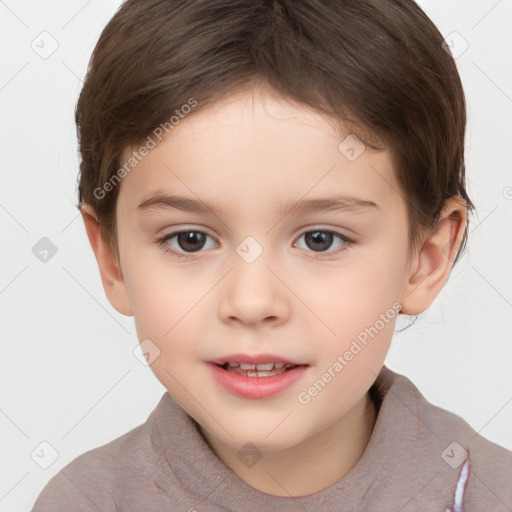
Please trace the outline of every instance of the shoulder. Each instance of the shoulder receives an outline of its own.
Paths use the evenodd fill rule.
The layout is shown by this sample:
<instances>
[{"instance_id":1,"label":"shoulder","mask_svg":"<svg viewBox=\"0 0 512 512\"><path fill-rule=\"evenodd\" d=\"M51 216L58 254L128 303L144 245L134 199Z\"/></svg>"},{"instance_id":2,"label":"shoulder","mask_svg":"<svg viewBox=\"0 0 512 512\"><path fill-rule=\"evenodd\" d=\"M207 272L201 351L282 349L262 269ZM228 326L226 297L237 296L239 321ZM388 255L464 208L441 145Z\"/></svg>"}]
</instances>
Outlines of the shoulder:
<instances>
[{"instance_id":1,"label":"shoulder","mask_svg":"<svg viewBox=\"0 0 512 512\"><path fill-rule=\"evenodd\" d=\"M510 483L512 479L512 451L485 438L471 427L467 422L457 415L430 404L430 409L434 423L446 444L441 454L444 461L451 467L459 471L458 483L465 481L464 489L460 488L460 492L464 491L464 503L466 511L478 510L509 511L512 506L512 487ZM467 476L463 475L467 468ZM466 460L466 468L463 466Z\"/></svg>"},{"instance_id":2,"label":"shoulder","mask_svg":"<svg viewBox=\"0 0 512 512\"><path fill-rule=\"evenodd\" d=\"M152 452L152 441L148 424L144 423L106 444L83 453L69 463L50 479L39 495L31 512L50 512L99 511L106 512L118 510L117 496L122 495L125 488L131 488L138 485L144 485L148 479L150 471Z\"/></svg>"},{"instance_id":3,"label":"shoulder","mask_svg":"<svg viewBox=\"0 0 512 512\"><path fill-rule=\"evenodd\" d=\"M472 469L481 473L495 473L499 482L501 472L512 477L512 451L489 440L483 436L472 427L463 418L456 414L431 403L424 397L409 380L408 385L411 389L422 421L439 439L452 440L446 447L446 451L443 451L443 458L449 461L451 457L465 458L470 455ZM400 375L401 380L406 378Z\"/></svg>"},{"instance_id":4,"label":"shoulder","mask_svg":"<svg viewBox=\"0 0 512 512\"><path fill-rule=\"evenodd\" d=\"M467 512L480 510L507 511L512 508L512 451L505 448L485 438L458 415L433 404L426 399L409 379L402 375L392 372L388 377L392 388L392 392L405 406L414 418L412 422L415 426L413 430L417 446L423 445L424 450L421 456L437 469L437 461L442 460L439 467L444 467L448 472L441 471L446 484L452 489L454 494L458 483L465 479L463 474L467 469L466 482L463 489L463 510Z\"/></svg>"}]
</instances>

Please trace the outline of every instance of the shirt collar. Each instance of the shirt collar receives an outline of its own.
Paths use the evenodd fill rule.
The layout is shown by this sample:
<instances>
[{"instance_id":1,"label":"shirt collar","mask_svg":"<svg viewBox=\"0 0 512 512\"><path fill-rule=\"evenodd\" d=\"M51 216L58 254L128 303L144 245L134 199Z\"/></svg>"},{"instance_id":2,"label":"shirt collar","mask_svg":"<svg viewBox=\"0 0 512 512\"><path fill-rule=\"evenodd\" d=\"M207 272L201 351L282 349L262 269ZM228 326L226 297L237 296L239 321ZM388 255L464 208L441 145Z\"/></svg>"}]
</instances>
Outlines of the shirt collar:
<instances>
[{"instance_id":1,"label":"shirt collar","mask_svg":"<svg viewBox=\"0 0 512 512\"><path fill-rule=\"evenodd\" d=\"M193 496L195 506L199 511L202 504L217 504L221 510L245 510L249 502L254 510L306 511L322 509L339 511L342 504L344 511L360 510L378 496L385 496L396 503L396 510L402 509L406 512L408 503L414 504L416 497L440 478L447 478L447 464L441 459L441 452L448 443L435 432L423 419L422 410L428 404L410 380L383 366L369 392L375 403L378 413L370 440L360 460L346 476L331 486L317 493L299 497L281 497L268 494L254 488L243 481L222 462L210 448L202 436L195 421L174 401L168 392L164 393L159 403L148 419L158 456L160 461L154 471L154 478L160 487L172 495L178 482L186 492ZM451 489L455 484L457 474L449 474ZM438 454L431 448L434 441L438 447ZM423 463L418 463L418 456L425 458Z\"/></svg>"}]
</instances>

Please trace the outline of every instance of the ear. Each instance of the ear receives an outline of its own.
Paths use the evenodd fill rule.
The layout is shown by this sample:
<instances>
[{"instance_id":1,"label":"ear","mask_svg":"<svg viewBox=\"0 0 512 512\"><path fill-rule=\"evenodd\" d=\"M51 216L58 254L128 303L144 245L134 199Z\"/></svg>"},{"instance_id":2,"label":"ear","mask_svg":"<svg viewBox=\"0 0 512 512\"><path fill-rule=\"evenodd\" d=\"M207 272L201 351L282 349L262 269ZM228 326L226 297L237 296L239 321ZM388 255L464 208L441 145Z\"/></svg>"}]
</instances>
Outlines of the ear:
<instances>
[{"instance_id":1,"label":"ear","mask_svg":"<svg viewBox=\"0 0 512 512\"><path fill-rule=\"evenodd\" d=\"M106 239L101 229L95 213L90 205L82 205L81 212L88 238L95 255L98 264L102 282L108 300L117 311L127 316L132 316L133 312L129 298L126 285L117 256Z\"/></svg>"},{"instance_id":2,"label":"ear","mask_svg":"<svg viewBox=\"0 0 512 512\"><path fill-rule=\"evenodd\" d=\"M441 212L439 221L435 229L431 231L412 260L410 265L406 283L403 289L400 302L402 306L401 312L410 315L416 315L426 310L436 298L448 280L456 256L461 244L467 223L467 210L466 205L462 199L457 197L452 197L446 201Z\"/></svg>"}]
</instances>

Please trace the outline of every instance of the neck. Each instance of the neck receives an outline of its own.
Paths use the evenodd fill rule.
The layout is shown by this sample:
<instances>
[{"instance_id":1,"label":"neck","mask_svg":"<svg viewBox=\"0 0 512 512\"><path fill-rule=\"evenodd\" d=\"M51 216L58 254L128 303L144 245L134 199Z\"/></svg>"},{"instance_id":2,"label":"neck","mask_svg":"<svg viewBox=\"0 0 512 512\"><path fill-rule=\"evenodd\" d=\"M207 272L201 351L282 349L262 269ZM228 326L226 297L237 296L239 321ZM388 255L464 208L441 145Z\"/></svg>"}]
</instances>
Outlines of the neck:
<instances>
[{"instance_id":1,"label":"neck","mask_svg":"<svg viewBox=\"0 0 512 512\"><path fill-rule=\"evenodd\" d=\"M240 478L252 487L269 494L286 497L312 494L327 488L347 475L357 463L362 456L370 439L377 416L377 409L368 392L349 412L322 431L305 440L299 444L284 450L266 451L259 463L248 469L237 457L238 449L224 443L200 426L198 427L206 441L220 460Z\"/></svg>"}]
</instances>

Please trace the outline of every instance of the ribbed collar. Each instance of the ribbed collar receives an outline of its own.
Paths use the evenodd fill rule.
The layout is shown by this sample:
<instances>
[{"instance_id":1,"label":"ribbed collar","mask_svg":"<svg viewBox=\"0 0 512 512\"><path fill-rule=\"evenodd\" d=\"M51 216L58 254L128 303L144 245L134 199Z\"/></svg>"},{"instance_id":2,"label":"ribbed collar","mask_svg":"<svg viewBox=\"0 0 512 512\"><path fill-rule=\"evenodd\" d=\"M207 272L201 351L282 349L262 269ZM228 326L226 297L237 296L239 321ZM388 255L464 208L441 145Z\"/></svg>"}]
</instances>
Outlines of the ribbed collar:
<instances>
[{"instance_id":1,"label":"ribbed collar","mask_svg":"<svg viewBox=\"0 0 512 512\"><path fill-rule=\"evenodd\" d=\"M171 495L176 492L176 479L180 482L184 492L190 494L198 510L248 510L269 511L350 511L354 510L417 511L418 504L429 500L433 510L443 511L434 504L449 506L446 499L455 485L458 473L449 467L441 457L442 451L454 440L449 438L449 433L436 432L435 422L429 422L425 417L432 406L423 397L409 379L383 366L370 391L378 411L376 422L367 448L354 468L343 478L329 487L317 493L295 498L274 496L258 490L244 482L223 463L210 448L198 430L196 422L166 392L148 419L157 459L154 475L157 484ZM439 496L439 488L445 489L444 496ZM382 509L378 504L382 498ZM206 504L218 505L210 508Z\"/></svg>"}]
</instances>

